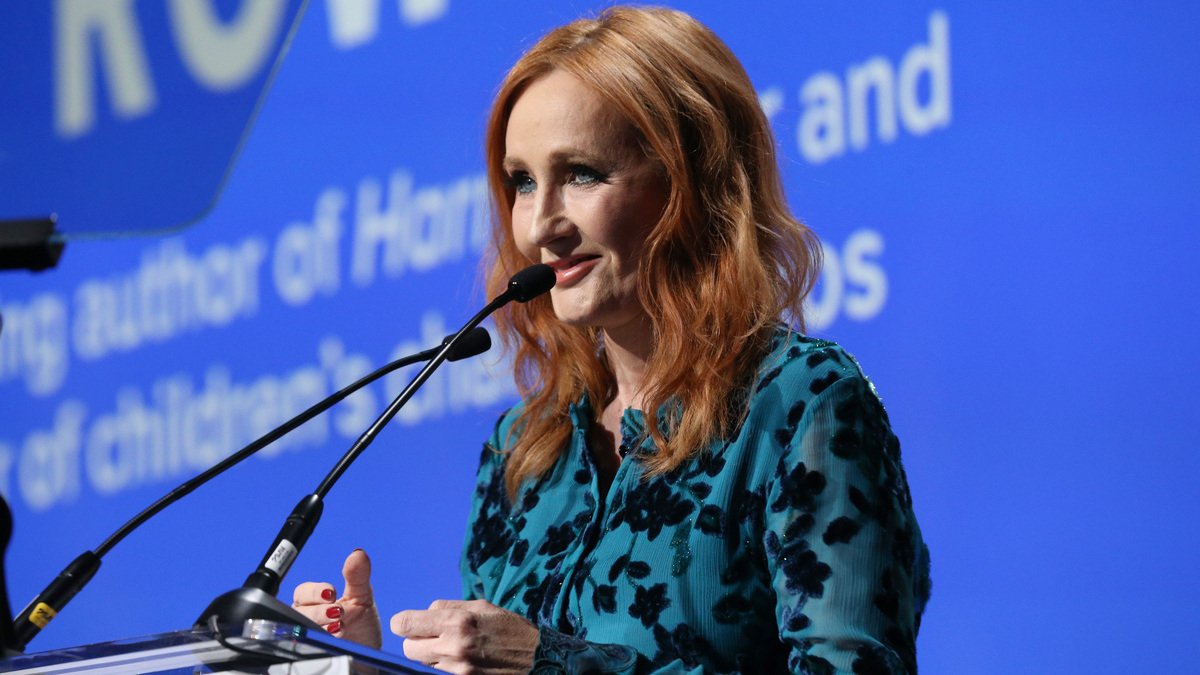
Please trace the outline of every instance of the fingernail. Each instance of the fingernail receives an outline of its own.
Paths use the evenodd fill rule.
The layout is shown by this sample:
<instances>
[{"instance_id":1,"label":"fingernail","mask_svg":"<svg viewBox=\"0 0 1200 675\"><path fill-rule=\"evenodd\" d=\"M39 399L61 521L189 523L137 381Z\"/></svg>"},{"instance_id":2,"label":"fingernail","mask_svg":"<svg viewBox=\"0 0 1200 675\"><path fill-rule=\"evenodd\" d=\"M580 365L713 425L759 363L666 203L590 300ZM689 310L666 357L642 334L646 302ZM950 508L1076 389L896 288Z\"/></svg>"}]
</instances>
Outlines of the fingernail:
<instances>
[{"instance_id":1,"label":"fingernail","mask_svg":"<svg viewBox=\"0 0 1200 675\"><path fill-rule=\"evenodd\" d=\"M328 601L333 601L336 597L335 592L331 589L324 589L322 592L322 596L323 600Z\"/></svg>"},{"instance_id":2,"label":"fingernail","mask_svg":"<svg viewBox=\"0 0 1200 675\"><path fill-rule=\"evenodd\" d=\"M327 631L331 634L335 633L340 631L341 627L341 621L335 621L327 626Z\"/></svg>"},{"instance_id":3,"label":"fingernail","mask_svg":"<svg viewBox=\"0 0 1200 675\"><path fill-rule=\"evenodd\" d=\"M339 606L334 606L326 609L326 614L328 618L337 619L342 615L342 608Z\"/></svg>"}]
</instances>

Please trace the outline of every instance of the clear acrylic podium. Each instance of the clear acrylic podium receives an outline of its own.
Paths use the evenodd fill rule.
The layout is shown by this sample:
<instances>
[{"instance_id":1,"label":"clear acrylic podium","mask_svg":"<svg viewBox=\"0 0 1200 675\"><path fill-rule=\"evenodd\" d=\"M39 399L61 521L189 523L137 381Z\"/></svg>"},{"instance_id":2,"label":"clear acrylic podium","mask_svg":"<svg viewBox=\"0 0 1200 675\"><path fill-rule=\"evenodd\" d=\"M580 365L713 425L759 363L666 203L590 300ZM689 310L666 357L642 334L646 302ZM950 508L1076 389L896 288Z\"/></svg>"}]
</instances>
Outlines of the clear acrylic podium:
<instances>
[{"instance_id":1,"label":"clear acrylic podium","mask_svg":"<svg viewBox=\"0 0 1200 675\"><path fill-rule=\"evenodd\" d=\"M216 632L206 627L0 659L0 672L25 675L107 675L177 673L189 675L203 673L247 673L277 675L379 675L429 673L437 672L405 659L339 639L325 633L291 625L258 620L247 620L244 626L220 626Z\"/></svg>"}]
</instances>

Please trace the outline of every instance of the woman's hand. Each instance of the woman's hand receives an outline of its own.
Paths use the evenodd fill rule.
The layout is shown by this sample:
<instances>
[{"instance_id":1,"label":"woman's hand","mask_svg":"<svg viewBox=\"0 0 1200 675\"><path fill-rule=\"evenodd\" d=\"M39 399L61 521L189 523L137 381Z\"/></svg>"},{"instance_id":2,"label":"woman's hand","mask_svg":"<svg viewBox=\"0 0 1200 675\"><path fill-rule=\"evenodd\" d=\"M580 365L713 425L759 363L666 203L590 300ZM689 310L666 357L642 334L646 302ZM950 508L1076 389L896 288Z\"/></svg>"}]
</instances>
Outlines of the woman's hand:
<instances>
[{"instance_id":1,"label":"woman's hand","mask_svg":"<svg viewBox=\"0 0 1200 675\"><path fill-rule=\"evenodd\" d=\"M466 601L437 600L426 610L409 610L393 615L390 624L391 632L406 638L402 648L406 657L451 673L528 673L533 665L533 658L539 639L539 631L535 625L523 617L482 600Z\"/></svg>"},{"instance_id":2,"label":"woman's hand","mask_svg":"<svg viewBox=\"0 0 1200 675\"><path fill-rule=\"evenodd\" d=\"M308 582L299 585L294 592L292 606L300 612L320 625L333 635L378 650L382 644L381 624L370 584L371 563L363 549L356 549L347 558L343 567L345 590L339 599L332 584Z\"/></svg>"}]
</instances>

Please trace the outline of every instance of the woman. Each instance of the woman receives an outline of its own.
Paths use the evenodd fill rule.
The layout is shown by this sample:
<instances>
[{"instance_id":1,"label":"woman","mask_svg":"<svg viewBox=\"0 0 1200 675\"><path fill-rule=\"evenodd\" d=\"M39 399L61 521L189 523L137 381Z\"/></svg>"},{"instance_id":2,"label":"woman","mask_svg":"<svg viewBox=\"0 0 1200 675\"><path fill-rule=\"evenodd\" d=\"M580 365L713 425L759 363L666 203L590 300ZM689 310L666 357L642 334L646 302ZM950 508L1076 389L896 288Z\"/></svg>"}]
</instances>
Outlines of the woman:
<instances>
[{"instance_id":1,"label":"woman","mask_svg":"<svg viewBox=\"0 0 1200 675\"><path fill-rule=\"evenodd\" d=\"M896 441L879 400L853 358L832 343L806 338L782 322L801 318L801 304L819 271L819 242L788 210L781 186L770 128L740 62L713 33L685 14L668 10L615 8L550 32L516 63L500 89L488 127L487 162L497 216L488 290L495 294L513 272L536 261L556 270L557 284L550 294L497 317L498 328L514 352L522 403L505 413L484 449L462 563L465 601L436 601L429 610L400 612L390 622L409 657L452 672L915 672L915 636L929 587L927 557L914 516ZM328 584L305 584L296 591L296 604L336 634L378 646L380 625L370 596L366 556L356 551L346 563L347 591L340 600Z\"/></svg>"}]
</instances>

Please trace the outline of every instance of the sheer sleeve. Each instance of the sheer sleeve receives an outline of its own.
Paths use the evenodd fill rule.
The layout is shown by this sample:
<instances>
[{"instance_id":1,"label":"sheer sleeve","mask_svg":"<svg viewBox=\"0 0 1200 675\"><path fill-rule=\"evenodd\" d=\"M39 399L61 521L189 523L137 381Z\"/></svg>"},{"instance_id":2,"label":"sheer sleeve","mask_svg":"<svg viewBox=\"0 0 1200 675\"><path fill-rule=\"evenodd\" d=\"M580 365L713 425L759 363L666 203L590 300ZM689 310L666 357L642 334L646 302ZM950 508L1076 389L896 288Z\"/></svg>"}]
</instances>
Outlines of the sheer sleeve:
<instances>
[{"instance_id":1,"label":"sheer sleeve","mask_svg":"<svg viewBox=\"0 0 1200 675\"><path fill-rule=\"evenodd\" d=\"M504 467L503 456L496 450L500 445L501 428L508 414L497 423L496 431L482 449L460 563L460 571L462 583L462 595L465 600L486 599L487 595L481 569L502 559L513 543L513 534L507 522L510 506L505 490Z\"/></svg>"},{"instance_id":2,"label":"sheer sleeve","mask_svg":"<svg viewBox=\"0 0 1200 675\"><path fill-rule=\"evenodd\" d=\"M912 511L910 495L899 457L899 443L891 431L884 411L870 384L860 376L834 381L807 405L777 467L767 494L763 542L777 603L776 608L780 639L790 647L789 670L798 673L916 673L915 645L916 625L927 586L927 558Z\"/></svg>"}]
</instances>

